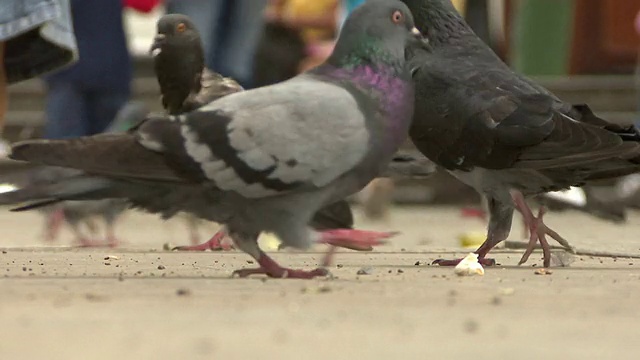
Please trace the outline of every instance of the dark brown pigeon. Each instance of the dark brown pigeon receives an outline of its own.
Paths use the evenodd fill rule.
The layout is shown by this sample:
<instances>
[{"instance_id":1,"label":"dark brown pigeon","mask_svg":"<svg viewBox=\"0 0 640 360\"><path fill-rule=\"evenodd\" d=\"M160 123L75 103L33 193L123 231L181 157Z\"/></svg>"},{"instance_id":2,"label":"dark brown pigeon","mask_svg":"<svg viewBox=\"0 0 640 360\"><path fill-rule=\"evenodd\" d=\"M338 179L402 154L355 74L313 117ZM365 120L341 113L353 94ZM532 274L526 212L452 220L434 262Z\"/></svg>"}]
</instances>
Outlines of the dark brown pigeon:
<instances>
[{"instance_id":1,"label":"dark brown pigeon","mask_svg":"<svg viewBox=\"0 0 640 360\"><path fill-rule=\"evenodd\" d=\"M529 245L520 263L525 263L538 241L544 250L544 266L550 265L550 253L546 234L570 249L569 243L542 222L543 208L536 217L525 201L525 197L565 189L640 171L640 135L634 127L621 127L599 118L585 105L574 105L564 102L536 83L512 70L484 43L475 34L448 0L403 0L415 15L417 28L429 39L429 48L416 50L410 61L416 83L416 99L414 119L410 134L412 141L424 155L485 196L489 206L490 220L486 242L476 251L484 264L492 264L493 260L484 258L490 250L509 235L514 207L522 213L530 231ZM455 261L437 261L442 265L456 265Z\"/></svg>"}]
</instances>

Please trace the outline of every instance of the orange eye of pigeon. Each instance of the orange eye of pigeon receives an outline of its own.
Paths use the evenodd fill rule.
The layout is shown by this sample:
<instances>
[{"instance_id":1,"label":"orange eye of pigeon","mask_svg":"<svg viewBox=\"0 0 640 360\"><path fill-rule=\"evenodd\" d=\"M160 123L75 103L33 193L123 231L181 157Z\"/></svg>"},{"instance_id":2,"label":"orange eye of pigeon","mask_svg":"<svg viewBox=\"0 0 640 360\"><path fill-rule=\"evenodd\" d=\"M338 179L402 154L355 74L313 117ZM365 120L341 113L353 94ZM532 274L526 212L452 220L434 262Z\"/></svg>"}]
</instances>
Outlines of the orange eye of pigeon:
<instances>
[{"instance_id":1,"label":"orange eye of pigeon","mask_svg":"<svg viewBox=\"0 0 640 360\"><path fill-rule=\"evenodd\" d=\"M403 19L403 15L400 11L396 10L392 15L392 20L395 24L399 24Z\"/></svg>"},{"instance_id":2,"label":"orange eye of pigeon","mask_svg":"<svg viewBox=\"0 0 640 360\"><path fill-rule=\"evenodd\" d=\"M185 31L186 29L186 25L183 23L179 23L176 28L179 33L180 31L180 33Z\"/></svg>"}]
</instances>

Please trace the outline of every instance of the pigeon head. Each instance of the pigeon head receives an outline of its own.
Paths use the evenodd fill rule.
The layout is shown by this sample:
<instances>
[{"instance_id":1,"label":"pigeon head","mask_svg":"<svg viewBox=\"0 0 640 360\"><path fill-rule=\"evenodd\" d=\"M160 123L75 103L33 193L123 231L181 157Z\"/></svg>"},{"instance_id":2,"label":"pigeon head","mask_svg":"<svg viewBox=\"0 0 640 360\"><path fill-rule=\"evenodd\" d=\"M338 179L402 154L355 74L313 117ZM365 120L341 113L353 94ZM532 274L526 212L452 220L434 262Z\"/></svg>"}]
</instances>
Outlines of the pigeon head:
<instances>
[{"instance_id":1,"label":"pigeon head","mask_svg":"<svg viewBox=\"0 0 640 360\"><path fill-rule=\"evenodd\" d=\"M195 26L188 16L180 14L169 14L161 17L157 23L157 29L153 44L150 49L150 53L155 57L165 52L178 53L185 51L193 51L193 49L202 48L200 36Z\"/></svg>"},{"instance_id":2,"label":"pigeon head","mask_svg":"<svg viewBox=\"0 0 640 360\"><path fill-rule=\"evenodd\" d=\"M451 42L462 37L467 34L473 34L473 32L461 15L456 9L450 0L402 0L408 7L414 17L416 26L430 41L430 45L435 46L442 44Z\"/></svg>"},{"instance_id":3,"label":"pigeon head","mask_svg":"<svg viewBox=\"0 0 640 360\"><path fill-rule=\"evenodd\" d=\"M150 51L153 56L154 67L161 90L163 107L173 114L178 113L182 110L185 101L190 94L197 94L201 89L202 74L205 68L204 52L199 34L194 24L187 16L179 14L169 14L161 17L157 23L157 32Z\"/></svg>"},{"instance_id":4,"label":"pigeon head","mask_svg":"<svg viewBox=\"0 0 640 360\"><path fill-rule=\"evenodd\" d=\"M364 63L379 65L383 64L402 68L405 58L405 49L412 44L424 44L426 41L415 27L413 17L408 7L399 0L369 0L354 10L346 20L341 31L333 52L328 60L329 64L341 67L348 67L357 66Z\"/></svg>"}]
</instances>

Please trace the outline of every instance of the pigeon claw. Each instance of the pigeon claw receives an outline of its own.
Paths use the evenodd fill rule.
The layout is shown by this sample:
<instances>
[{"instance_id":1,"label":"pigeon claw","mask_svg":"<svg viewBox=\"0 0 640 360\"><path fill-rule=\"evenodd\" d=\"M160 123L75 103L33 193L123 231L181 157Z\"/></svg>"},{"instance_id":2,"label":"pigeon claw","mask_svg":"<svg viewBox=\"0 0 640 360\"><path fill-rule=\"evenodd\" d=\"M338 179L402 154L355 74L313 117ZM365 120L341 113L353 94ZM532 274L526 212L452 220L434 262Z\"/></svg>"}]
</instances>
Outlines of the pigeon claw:
<instances>
[{"instance_id":1,"label":"pigeon claw","mask_svg":"<svg viewBox=\"0 0 640 360\"><path fill-rule=\"evenodd\" d=\"M541 206L536 217L525 203L524 205L516 202L524 218L525 223L530 233L529 241L526 249L518 264L521 265L525 263L533 252L538 242L543 252L543 267L549 267L551 262L551 255L550 246L546 237L548 235L559 243L570 252L574 252L573 248L566 239L565 239L555 231L546 226L543 221L544 214L546 213L546 208Z\"/></svg>"},{"instance_id":2,"label":"pigeon claw","mask_svg":"<svg viewBox=\"0 0 640 360\"><path fill-rule=\"evenodd\" d=\"M174 251L204 251L208 250L217 251L228 251L234 248L231 245L223 241L227 234L223 231L219 231L211 237L208 241L201 244L188 246L179 246L172 249Z\"/></svg>"},{"instance_id":3,"label":"pigeon claw","mask_svg":"<svg viewBox=\"0 0 640 360\"><path fill-rule=\"evenodd\" d=\"M284 268L285 267L272 268L267 270L261 267L259 268L254 268L240 269L233 272L232 277L246 278L252 275L266 275L271 278L288 279L311 279L317 277L324 277L329 275L329 271L324 268L319 268L309 271Z\"/></svg>"},{"instance_id":4,"label":"pigeon claw","mask_svg":"<svg viewBox=\"0 0 640 360\"><path fill-rule=\"evenodd\" d=\"M348 229L334 229L334 230L321 231L321 237L318 242L359 251L368 251L372 250L374 246L385 244L387 239L399 234L399 232L383 232Z\"/></svg>"},{"instance_id":5,"label":"pigeon claw","mask_svg":"<svg viewBox=\"0 0 640 360\"><path fill-rule=\"evenodd\" d=\"M323 277L329 275L329 271L324 268L319 268L309 271L285 268L281 266L268 256L264 252L260 251L260 255L256 258L257 262L260 266L259 268L240 269L233 272L231 277L236 277L245 278L250 276L259 274L266 275L271 278L288 279L311 279L317 277Z\"/></svg>"}]
</instances>

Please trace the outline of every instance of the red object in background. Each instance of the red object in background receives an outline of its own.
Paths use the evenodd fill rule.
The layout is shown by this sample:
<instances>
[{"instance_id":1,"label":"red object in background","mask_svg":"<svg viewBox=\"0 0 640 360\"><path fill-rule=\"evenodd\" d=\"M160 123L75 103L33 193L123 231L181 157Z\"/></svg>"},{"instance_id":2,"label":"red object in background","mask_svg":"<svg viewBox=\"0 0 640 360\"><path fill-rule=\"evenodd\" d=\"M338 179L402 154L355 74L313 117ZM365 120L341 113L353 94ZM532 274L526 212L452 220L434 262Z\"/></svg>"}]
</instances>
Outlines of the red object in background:
<instances>
[{"instance_id":1,"label":"red object in background","mask_svg":"<svg viewBox=\"0 0 640 360\"><path fill-rule=\"evenodd\" d=\"M123 0L124 6L144 13L148 13L152 11L162 0Z\"/></svg>"}]
</instances>

